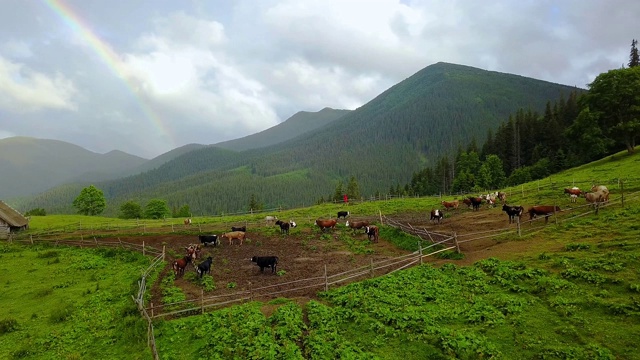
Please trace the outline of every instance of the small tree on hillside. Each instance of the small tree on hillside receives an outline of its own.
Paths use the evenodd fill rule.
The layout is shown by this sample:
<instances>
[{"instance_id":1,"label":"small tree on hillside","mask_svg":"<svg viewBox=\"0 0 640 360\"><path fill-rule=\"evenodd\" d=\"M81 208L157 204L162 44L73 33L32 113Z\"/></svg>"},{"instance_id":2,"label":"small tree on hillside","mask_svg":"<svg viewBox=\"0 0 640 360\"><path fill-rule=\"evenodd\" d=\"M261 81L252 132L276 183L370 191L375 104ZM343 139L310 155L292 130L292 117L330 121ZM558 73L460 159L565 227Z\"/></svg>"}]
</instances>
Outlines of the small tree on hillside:
<instances>
[{"instance_id":1,"label":"small tree on hillside","mask_svg":"<svg viewBox=\"0 0 640 360\"><path fill-rule=\"evenodd\" d=\"M101 214L106 207L106 200L102 190L98 189L93 184L88 187L83 189L77 198L73 202L73 206L77 209L80 214L92 216Z\"/></svg>"},{"instance_id":2,"label":"small tree on hillside","mask_svg":"<svg viewBox=\"0 0 640 360\"><path fill-rule=\"evenodd\" d=\"M192 216L192 214L189 205L184 205L177 210L173 212L172 217L176 218L180 218L184 217L187 218Z\"/></svg>"},{"instance_id":3,"label":"small tree on hillside","mask_svg":"<svg viewBox=\"0 0 640 360\"><path fill-rule=\"evenodd\" d=\"M354 176L351 176L351 177L347 186L347 187L346 193L350 199L359 199L360 197L360 193L359 186Z\"/></svg>"},{"instance_id":4,"label":"small tree on hillside","mask_svg":"<svg viewBox=\"0 0 640 360\"><path fill-rule=\"evenodd\" d=\"M122 219L137 219L143 217L143 213L141 205L133 201L127 201L120 206L120 213L119 217Z\"/></svg>"},{"instance_id":5,"label":"small tree on hillside","mask_svg":"<svg viewBox=\"0 0 640 360\"><path fill-rule=\"evenodd\" d=\"M332 198L333 201L342 201L344 192L343 191L343 184L341 180L337 185L336 187L333 195Z\"/></svg>"},{"instance_id":6,"label":"small tree on hillside","mask_svg":"<svg viewBox=\"0 0 640 360\"><path fill-rule=\"evenodd\" d=\"M151 199L145 208L145 218L154 219L162 219L169 215L170 211L166 201L159 199Z\"/></svg>"},{"instance_id":7,"label":"small tree on hillside","mask_svg":"<svg viewBox=\"0 0 640 360\"><path fill-rule=\"evenodd\" d=\"M250 198L249 207L249 211L254 211L258 210L258 211L263 209L263 204L258 201L256 196L255 194L251 194Z\"/></svg>"},{"instance_id":8,"label":"small tree on hillside","mask_svg":"<svg viewBox=\"0 0 640 360\"><path fill-rule=\"evenodd\" d=\"M637 47L637 40L633 39L632 42L630 53L630 59L628 65L631 69L631 67L635 67L640 65L640 56Z\"/></svg>"}]
</instances>

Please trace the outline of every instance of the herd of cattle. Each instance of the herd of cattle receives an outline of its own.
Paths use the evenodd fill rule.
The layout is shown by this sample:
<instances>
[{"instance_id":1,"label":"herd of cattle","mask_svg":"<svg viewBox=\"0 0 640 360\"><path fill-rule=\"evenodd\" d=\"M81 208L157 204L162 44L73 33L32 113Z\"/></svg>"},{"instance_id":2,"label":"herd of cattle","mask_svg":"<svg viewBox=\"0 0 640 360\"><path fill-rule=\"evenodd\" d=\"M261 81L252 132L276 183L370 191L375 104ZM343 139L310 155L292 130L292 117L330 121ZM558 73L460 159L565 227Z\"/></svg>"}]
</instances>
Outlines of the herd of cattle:
<instances>
[{"instance_id":1,"label":"herd of cattle","mask_svg":"<svg viewBox=\"0 0 640 360\"><path fill-rule=\"evenodd\" d=\"M213 260L211 256L196 266L196 260L200 258L200 254L203 247L212 246L219 246L221 238L227 238L229 242L229 246L233 244L233 240L238 240L239 245L243 245L243 241L246 237L246 226L237 227L232 226L231 231L218 235L214 234L206 235L197 235L201 244L191 244L185 248L186 252L184 256L174 261L172 265L176 278L184 274L185 269L189 264L193 264L195 270L201 279L206 274L210 273ZM369 240L373 242L377 242L379 238L379 230L377 226L369 224L369 221L351 221L347 220L344 225L350 228L354 231L363 229ZM249 259L259 267L261 272L266 268L270 268L272 273L276 272L278 261L278 256L254 256ZM281 234L288 235L291 228L295 228L298 225L293 221L283 221L274 216L265 216L266 225L276 225L280 227ZM337 215L337 219L331 219L326 220L320 219L316 220L316 224L323 233L328 229L334 229L337 224L339 218L345 219L351 214L347 211L339 211ZM191 219L184 219L185 226L190 226L192 223Z\"/></svg>"},{"instance_id":2,"label":"herd of cattle","mask_svg":"<svg viewBox=\"0 0 640 360\"><path fill-rule=\"evenodd\" d=\"M525 210L523 206L517 205L507 205L506 197L506 193L502 192L497 192L484 195L467 197L461 202L474 210L478 210L484 201L491 209L495 204L499 199L503 205L502 209L508 216L510 224L516 221L516 217L520 220ZM572 203L577 202L577 198L583 195L587 203L594 207L598 205L609 201L609 191L607 187L603 185L593 185L590 192L584 192L577 187L565 188L564 193L569 194ZM548 222L548 218L561 210L559 206L555 205L536 205L528 208L529 219L532 220L538 216L545 216L545 223ZM430 221L440 224L444 216L444 211L437 209L431 210ZM448 210L453 209L457 209L460 203L458 199L451 201L442 201L441 204Z\"/></svg>"},{"instance_id":3,"label":"herd of cattle","mask_svg":"<svg viewBox=\"0 0 640 360\"><path fill-rule=\"evenodd\" d=\"M197 235L201 244L192 244L185 248L187 254L173 262L172 266L176 276L183 275L186 267L192 262L197 274L201 277L210 273L213 260L210 256L196 266L194 261L199 258L202 247L219 245L220 239L227 238L231 246L236 239L241 246L246 237L246 226L237 227L233 226L230 231L219 235ZM461 202L475 211L479 210L482 204L486 203L489 208L493 208L498 200L502 203L502 210L507 214L509 224L520 221L526 209L519 205L508 205L506 193L502 192L496 192L477 196L468 196L461 201L457 200L440 202L446 210L432 209L430 215L430 221L439 225L444 219L445 211L458 209ZM351 215L349 211L339 211L335 219L318 219L314 222L322 232L331 231L338 225L341 218L345 220L344 226L352 229L354 234L359 230L363 230L370 242L379 242L379 228L365 220L346 220ZM609 201L609 191L605 185L593 185L590 192L585 192L576 187L565 188L564 193L570 195L571 203L576 202L578 197L583 196L588 204L595 206ZM536 205L528 208L527 212L530 220L542 215L547 223L549 217L562 210L556 205ZM258 266L262 272L269 267L274 274L278 263L278 256L254 256L249 259ZM290 229L297 226L294 221L283 221L274 216L268 216L264 218L268 225L276 225L280 227L281 234L288 235ZM185 226L191 225L191 219L184 219Z\"/></svg>"}]
</instances>

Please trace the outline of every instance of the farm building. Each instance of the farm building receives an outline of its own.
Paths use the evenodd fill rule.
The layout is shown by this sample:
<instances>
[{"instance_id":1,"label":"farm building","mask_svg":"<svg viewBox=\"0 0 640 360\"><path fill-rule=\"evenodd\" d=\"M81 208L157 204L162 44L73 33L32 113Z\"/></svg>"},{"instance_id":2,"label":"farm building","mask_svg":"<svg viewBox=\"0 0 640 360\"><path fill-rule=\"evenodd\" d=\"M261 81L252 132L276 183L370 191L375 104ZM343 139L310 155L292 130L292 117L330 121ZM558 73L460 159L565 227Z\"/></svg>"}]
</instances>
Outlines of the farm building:
<instances>
[{"instance_id":1,"label":"farm building","mask_svg":"<svg viewBox=\"0 0 640 360\"><path fill-rule=\"evenodd\" d=\"M4 239L8 238L9 233L27 229L29 223L28 219L7 204L0 200L0 239Z\"/></svg>"}]
</instances>

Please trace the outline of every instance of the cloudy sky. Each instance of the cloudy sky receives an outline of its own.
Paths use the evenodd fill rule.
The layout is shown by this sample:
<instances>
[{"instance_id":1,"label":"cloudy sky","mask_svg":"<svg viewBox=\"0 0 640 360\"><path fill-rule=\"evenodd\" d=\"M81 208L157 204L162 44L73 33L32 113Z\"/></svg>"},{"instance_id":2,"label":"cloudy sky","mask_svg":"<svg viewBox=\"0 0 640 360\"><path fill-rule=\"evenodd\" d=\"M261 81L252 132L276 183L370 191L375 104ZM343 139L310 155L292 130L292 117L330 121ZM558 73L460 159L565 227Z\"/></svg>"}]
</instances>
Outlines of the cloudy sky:
<instances>
[{"instance_id":1,"label":"cloudy sky","mask_svg":"<svg viewBox=\"0 0 640 360\"><path fill-rule=\"evenodd\" d=\"M211 144L256 133L284 121L298 111L318 111L323 108L354 109L428 65L442 61L520 75L583 88L600 73L627 63L632 38L640 39L640 0L569 0L561 1L527 0L482 1L472 0L321 0L177 0L0 0L0 138L19 136L64 140L102 154L116 148L148 159L188 143Z\"/></svg>"}]
</instances>

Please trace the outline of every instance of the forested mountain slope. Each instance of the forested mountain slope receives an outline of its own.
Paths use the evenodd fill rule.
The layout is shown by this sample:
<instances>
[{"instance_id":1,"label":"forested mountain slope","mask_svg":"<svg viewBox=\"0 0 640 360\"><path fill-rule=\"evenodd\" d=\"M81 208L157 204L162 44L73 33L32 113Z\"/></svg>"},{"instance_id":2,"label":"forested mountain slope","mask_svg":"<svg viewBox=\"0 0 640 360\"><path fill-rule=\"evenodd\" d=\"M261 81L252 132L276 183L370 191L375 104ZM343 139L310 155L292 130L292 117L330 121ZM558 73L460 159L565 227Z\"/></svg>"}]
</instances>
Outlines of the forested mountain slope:
<instances>
[{"instance_id":1,"label":"forested mountain slope","mask_svg":"<svg viewBox=\"0 0 640 360\"><path fill-rule=\"evenodd\" d=\"M241 138L214 144L214 146L231 150L240 151L270 146L293 138L303 134L320 128L340 118L351 111L347 110L338 110L329 108L325 108L317 112L300 111L281 123L275 126L258 133Z\"/></svg>"},{"instance_id":2,"label":"forested mountain slope","mask_svg":"<svg viewBox=\"0 0 640 360\"><path fill-rule=\"evenodd\" d=\"M149 172L120 180L96 184L105 191L112 214L117 212L117 204L132 199L143 201L153 198L167 199L171 207L188 204L195 213L202 214L246 210L252 193L267 207L305 205L330 194L339 182L343 182L354 176L358 181L362 195L371 195L377 191L385 191L391 185L408 182L413 172L474 139L481 142L488 132L521 108L543 111L547 102L569 94L575 88L509 74L488 71L461 65L438 63L428 67L389 89L365 105L314 131L268 147L238 152L208 147L189 152ZM72 198L57 197L54 190L24 205L28 207L44 207L68 211Z\"/></svg>"}]
</instances>

